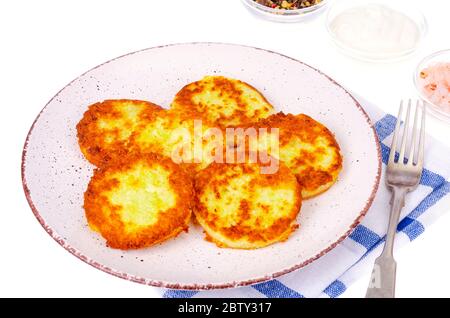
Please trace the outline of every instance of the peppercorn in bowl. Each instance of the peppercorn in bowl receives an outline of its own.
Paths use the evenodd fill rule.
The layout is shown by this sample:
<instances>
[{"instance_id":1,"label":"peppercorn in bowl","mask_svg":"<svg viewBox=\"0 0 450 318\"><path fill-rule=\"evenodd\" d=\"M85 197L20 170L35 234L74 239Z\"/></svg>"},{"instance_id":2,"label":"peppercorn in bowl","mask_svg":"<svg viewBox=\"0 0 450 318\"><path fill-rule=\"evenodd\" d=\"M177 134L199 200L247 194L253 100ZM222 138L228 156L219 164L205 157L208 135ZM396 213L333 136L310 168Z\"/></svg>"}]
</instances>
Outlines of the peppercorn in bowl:
<instances>
[{"instance_id":1,"label":"peppercorn in bowl","mask_svg":"<svg viewBox=\"0 0 450 318\"><path fill-rule=\"evenodd\" d=\"M242 1L249 11L259 17L276 22L299 22L307 19L312 18L322 12L329 0L242 0Z\"/></svg>"}]
</instances>

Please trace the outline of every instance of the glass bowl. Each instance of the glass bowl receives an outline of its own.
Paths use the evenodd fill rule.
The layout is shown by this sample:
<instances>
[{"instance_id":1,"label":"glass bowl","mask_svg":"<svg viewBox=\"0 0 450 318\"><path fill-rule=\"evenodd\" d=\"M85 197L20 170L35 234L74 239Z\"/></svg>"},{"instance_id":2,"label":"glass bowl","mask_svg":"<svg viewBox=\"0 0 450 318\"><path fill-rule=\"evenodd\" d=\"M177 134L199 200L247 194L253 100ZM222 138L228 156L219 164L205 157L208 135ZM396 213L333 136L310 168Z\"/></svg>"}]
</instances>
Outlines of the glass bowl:
<instances>
[{"instance_id":1,"label":"glass bowl","mask_svg":"<svg viewBox=\"0 0 450 318\"><path fill-rule=\"evenodd\" d=\"M450 106L448 111L443 110L442 107L437 105L428 98L424 93L420 84L420 75L421 71L430 66L437 63L442 62L450 63L450 49L446 49L432 54L424 58L418 65L414 72L413 78L414 84L421 99L425 101L427 105L427 109L429 113L442 120L450 124Z\"/></svg>"},{"instance_id":2,"label":"glass bowl","mask_svg":"<svg viewBox=\"0 0 450 318\"><path fill-rule=\"evenodd\" d=\"M400 60L412 54L419 46L423 40L426 34L428 29L426 20L422 12L411 4L406 0L335 0L329 9L326 18L326 28L331 38L338 48L345 54L357 59L372 62L392 62ZM408 17L417 25L419 33L419 37L414 47L410 49L398 52L394 52L388 53L384 52L370 52L359 49L352 48L339 39L335 34L331 26L333 21L338 15L347 10L352 8L364 6L365 5L381 5L402 13Z\"/></svg>"},{"instance_id":3,"label":"glass bowl","mask_svg":"<svg viewBox=\"0 0 450 318\"><path fill-rule=\"evenodd\" d=\"M298 22L307 20L316 16L323 11L326 6L330 0L322 0L322 2L312 6L300 9L293 10L279 9L274 9L263 5L258 3L253 0L241 0L248 10L257 16L271 21L280 22L284 22L288 23L293 22Z\"/></svg>"}]
</instances>

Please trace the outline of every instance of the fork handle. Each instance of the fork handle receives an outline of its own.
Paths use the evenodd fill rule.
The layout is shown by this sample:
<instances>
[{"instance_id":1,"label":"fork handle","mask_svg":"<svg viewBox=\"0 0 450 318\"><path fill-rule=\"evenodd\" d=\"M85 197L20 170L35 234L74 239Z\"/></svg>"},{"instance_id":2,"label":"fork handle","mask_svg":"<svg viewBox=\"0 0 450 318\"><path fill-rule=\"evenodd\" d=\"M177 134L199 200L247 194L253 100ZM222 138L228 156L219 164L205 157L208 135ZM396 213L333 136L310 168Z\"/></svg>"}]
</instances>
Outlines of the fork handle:
<instances>
[{"instance_id":1,"label":"fork handle","mask_svg":"<svg viewBox=\"0 0 450 318\"><path fill-rule=\"evenodd\" d=\"M368 289L367 288L366 298L394 298L395 296L396 265L396 262L393 257L385 256L382 255L376 259L372 272L371 278Z\"/></svg>"},{"instance_id":2,"label":"fork handle","mask_svg":"<svg viewBox=\"0 0 450 318\"><path fill-rule=\"evenodd\" d=\"M382 254L376 259L366 296L366 298L393 298L395 295L396 263L393 257L393 248L394 240L400 216L401 211L404 205L407 189L403 188L393 187L392 189L391 210L387 234L386 235L386 242Z\"/></svg>"}]
</instances>

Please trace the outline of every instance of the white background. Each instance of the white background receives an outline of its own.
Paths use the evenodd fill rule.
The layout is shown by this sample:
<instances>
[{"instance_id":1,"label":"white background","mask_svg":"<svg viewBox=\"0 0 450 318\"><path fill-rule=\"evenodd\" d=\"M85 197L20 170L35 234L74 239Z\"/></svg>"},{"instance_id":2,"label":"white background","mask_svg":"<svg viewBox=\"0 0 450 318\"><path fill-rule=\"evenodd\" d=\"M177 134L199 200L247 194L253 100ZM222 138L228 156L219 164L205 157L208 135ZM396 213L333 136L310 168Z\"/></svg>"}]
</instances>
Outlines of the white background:
<instances>
[{"instance_id":1,"label":"white background","mask_svg":"<svg viewBox=\"0 0 450 318\"><path fill-rule=\"evenodd\" d=\"M299 59L322 70L350 89L388 111L395 113L401 98L416 97L412 81L412 72L420 58L434 51L450 47L450 2L441 0L405 1L421 6L429 21L429 34L424 44L415 56L394 64L379 65L355 61L338 53L326 33L323 15L308 23L279 24L257 19L248 12L238 0L219 0L73 1L25 1L1 1L0 9L0 100L2 112L0 129L2 139L1 160L0 296L125 297L150 297L158 295L153 288L119 279L97 270L70 255L47 235L33 216L23 194L20 175L21 150L28 130L35 117L48 100L67 83L85 71L107 60L132 51L163 44L196 41L231 42L270 49ZM414 242L396 253L398 265L397 295L401 297L450 297L450 258L448 247L450 240L450 213L447 213ZM430 118L428 127L431 134L450 145L450 126ZM363 297L370 277L368 273L345 292L344 297Z\"/></svg>"}]
</instances>

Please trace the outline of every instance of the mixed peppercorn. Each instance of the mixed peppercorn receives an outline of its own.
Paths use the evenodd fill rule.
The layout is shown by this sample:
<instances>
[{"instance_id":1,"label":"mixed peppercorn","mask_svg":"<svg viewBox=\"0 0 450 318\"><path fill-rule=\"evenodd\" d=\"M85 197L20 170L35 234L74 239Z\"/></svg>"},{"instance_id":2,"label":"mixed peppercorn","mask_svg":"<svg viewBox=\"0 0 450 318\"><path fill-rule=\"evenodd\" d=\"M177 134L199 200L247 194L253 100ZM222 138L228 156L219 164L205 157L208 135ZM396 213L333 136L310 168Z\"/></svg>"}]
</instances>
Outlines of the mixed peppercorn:
<instances>
[{"instance_id":1,"label":"mixed peppercorn","mask_svg":"<svg viewBox=\"0 0 450 318\"><path fill-rule=\"evenodd\" d=\"M282 9L291 10L300 9L312 6L322 2L322 0L253 0L256 2L265 6L270 7L276 9Z\"/></svg>"}]
</instances>

